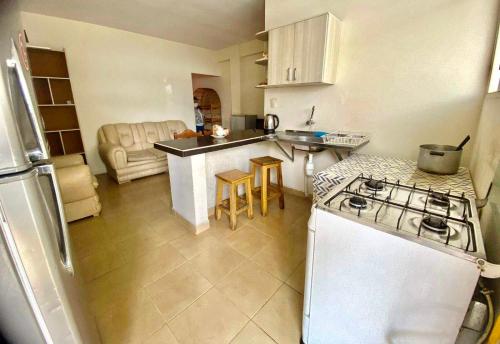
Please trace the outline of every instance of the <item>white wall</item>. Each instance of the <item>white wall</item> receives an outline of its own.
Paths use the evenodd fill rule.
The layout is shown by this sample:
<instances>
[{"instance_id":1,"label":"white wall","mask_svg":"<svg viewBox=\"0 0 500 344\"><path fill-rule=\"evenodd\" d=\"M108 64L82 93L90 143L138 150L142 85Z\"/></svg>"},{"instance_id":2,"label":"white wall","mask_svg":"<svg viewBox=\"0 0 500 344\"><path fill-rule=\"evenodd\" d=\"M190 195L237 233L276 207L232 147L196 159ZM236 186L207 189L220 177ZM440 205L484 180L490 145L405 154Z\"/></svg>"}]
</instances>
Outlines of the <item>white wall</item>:
<instances>
[{"instance_id":1,"label":"white wall","mask_svg":"<svg viewBox=\"0 0 500 344\"><path fill-rule=\"evenodd\" d=\"M496 185L493 187L488 204L482 211L481 216L481 228L486 247L488 260L499 265L500 263L500 165L500 93L495 93L487 95L484 101L478 128L476 135L477 139L473 148L471 163L471 172L477 194L479 198L485 197L489 186L496 174ZM495 289L494 295L497 314L500 314L500 280L489 281Z\"/></svg>"},{"instance_id":2,"label":"white wall","mask_svg":"<svg viewBox=\"0 0 500 344\"><path fill-rule=\"evenodd\" d=\"M29 13L22 13L23 23L32 44L57 49L65 49L83 141L89 164L94 173L103 173L105 169L97 150L97 131L100 126L107 123L128 122L157 121L169 119L183 119L189 127L194 128L193 101L191 73L218 75L218 68L213 51L124 31L81 22Z\"/></svg>"},{"instance_id":3,"label":"white wall","mask_svg":"<svg viewBox=\"0 0 500 344\"><path fill-rule=\"evenodd\" d=\"M496 25L498 1L494 0L432 0L410 1L377 0L370 1L352 0L289 0L285 2L278 0L266 0L266 30L329 11L343 20L337 83L332 86L314 86L265 89L265 113L277 113L281 120L281 129L303 129L312 105L316 105L316 130L339 129L370 132L372 140L361 152L416 159L419 145L423 143L438 143L457 144L467 134L475 134L486 84ZM284 174L286 186L303 189L303 160L299 159L295 164L286 163ZM329 165L335 160L325 152L318 155L317 164L318 170ZM463 164L467 164L470 156L471 144L465 150ZM278 108L270 109L270 98L277 98ZM276 149L272 154L280 155Z\"/></svg>"}]
</instances>

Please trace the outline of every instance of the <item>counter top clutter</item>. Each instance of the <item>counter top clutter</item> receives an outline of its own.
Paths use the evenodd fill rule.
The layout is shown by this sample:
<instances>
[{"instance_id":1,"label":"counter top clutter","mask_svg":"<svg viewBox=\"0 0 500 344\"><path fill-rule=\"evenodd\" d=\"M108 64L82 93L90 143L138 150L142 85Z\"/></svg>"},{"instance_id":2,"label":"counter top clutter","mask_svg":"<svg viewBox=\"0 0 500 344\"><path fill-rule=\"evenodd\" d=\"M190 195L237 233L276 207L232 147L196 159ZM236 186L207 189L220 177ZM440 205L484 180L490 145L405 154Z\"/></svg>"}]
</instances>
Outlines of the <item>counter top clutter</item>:
<instances>
[{"instance_id":1,"label":"counter top clutter","mask_svg":"<svg viewBox=\"0 0 500 344\"><path fill-rule=\"evenodd\" d=\"M411 184L415 183L419 186L425 188L432 186L435 191L447 192L449 190L461 190L468 197L475 198L475 194L469 171L466 167L460 167L456 175L439 175L427 173L417 169L417 164L415 161L403 159L360 154L355 153L342 161L337 163L326 169L317 173L313 176L314 202L324 196L335 186L339 184L346 178L363 173L370 173L374 179L382 179L385 177L394 181L400 180L402 183Z\"/></svg>"}]
</instances>

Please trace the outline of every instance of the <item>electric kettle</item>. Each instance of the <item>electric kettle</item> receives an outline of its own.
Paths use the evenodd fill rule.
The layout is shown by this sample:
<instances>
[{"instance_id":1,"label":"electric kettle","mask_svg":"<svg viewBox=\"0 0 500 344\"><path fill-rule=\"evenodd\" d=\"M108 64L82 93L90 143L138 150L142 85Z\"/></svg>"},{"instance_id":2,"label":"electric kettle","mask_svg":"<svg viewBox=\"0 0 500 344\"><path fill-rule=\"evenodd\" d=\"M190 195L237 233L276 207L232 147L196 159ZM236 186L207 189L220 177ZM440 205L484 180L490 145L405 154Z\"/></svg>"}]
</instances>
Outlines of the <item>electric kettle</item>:
<instances>
[{"instance_id":1,"label":"electric kettle","mask_svg":"<svg viewBox=\"0 0 500 344\"><path fill-rule=\"evenodd\" d=\"M263 124L265 134L274 134L276 129L279 125L279 119L277 115L273 114L266 114L264 120L264 126Z\"/></svg>"}]
</instances>

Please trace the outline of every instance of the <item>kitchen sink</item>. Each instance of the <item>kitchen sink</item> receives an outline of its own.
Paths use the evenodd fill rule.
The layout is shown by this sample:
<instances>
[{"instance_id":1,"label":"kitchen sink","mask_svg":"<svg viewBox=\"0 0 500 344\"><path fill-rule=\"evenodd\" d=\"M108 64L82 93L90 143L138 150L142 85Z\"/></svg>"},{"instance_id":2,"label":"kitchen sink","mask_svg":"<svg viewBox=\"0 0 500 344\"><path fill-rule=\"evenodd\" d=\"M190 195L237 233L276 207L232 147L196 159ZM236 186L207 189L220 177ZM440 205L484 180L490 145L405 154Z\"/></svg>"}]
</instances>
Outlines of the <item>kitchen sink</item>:
<instances>
[{"instance_id":1,"label":"kitchen sink","mask_svg":"<svg viewBox=\"0 0 500 344\"><path fill-rule=\"evenodd\" d=\"M324 150L324 148L318 145L323 144L323 139L319 136L323 134L323 132L317 131L288 130L287 130L283 132L279 132L277 135L279 140L300 145L305 145L309 147L309 152L320 152Z\"/></svg>"}]
</instances>

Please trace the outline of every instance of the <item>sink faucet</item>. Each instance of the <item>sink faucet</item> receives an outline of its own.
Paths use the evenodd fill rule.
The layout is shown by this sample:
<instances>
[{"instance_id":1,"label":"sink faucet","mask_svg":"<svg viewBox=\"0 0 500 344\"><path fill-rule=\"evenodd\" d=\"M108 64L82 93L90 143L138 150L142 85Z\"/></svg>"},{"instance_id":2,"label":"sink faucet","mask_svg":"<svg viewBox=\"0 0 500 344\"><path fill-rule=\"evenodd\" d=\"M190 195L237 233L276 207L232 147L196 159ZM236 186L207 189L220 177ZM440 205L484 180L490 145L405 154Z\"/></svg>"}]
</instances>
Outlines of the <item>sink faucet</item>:
<instances>
[{"instance_id":1,"label":"sink faucet","mask_svg":"<svg viewBox=\"0 0 500 344\"><path fill-rule=\"evenodd\" d=\"M311 130L311 127L316 123L313 120L313 118L315 110L315 106L313 106L312 109L309 120L306 121L306 125L310 127Z\"/></svg>"}]
</instances>

